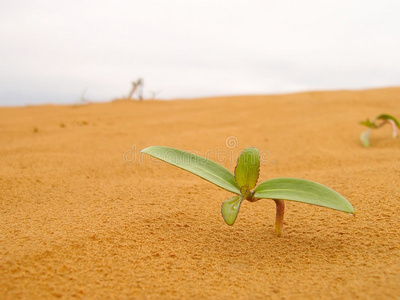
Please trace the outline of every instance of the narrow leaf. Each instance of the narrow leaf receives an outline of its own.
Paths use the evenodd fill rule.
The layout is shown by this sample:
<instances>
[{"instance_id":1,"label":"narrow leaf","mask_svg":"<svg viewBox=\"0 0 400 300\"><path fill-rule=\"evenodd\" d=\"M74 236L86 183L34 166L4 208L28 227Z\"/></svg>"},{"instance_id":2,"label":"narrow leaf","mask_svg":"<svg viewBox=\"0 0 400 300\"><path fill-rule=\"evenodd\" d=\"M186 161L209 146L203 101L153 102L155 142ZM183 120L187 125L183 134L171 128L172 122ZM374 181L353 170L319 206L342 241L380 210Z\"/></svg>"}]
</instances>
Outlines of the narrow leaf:
<instances>
[{"instance_id":1,"label":"narrow leaf","mask_svg":"<svg viewBox=\"0 0 400 300\"><path fill-rule=\"evenodd\" d=\"M221 209L221 213L225 222L229 225L233 225L237 217L243 197L242 195L238 196L234 196L222 203Z\"/></svg>"},{"instance_id":2,"label":"narrow leaf","mask_svg":"<svg viewBox=\"0 0 400 300\"><path fill-rule=\"evenodd\" d=\"M162 146L151 146L140 151L141 153L145 153L192 173L224 189L237 194L240 194L240 190L236 183L234 176L230 171L215 162L200 156L188 152L173 148Z\"/></svg>"},{"instance_id":3,"label":"narrow leaf","mask_svg":"<svg viewBox=\"0 0 400 300\"><path fill-rule=\"evenodd\" d=\"M400 129L400 124L398 120L392 116L387 114L382 114L378 116L374 119L376 120L380 119L381 120L392 120L399 129Z\"/></svg>"},{"instance_id":4,"label":"narrow leaf","mask_svg":"<svg viewBox=\"0 0 400 300\"><path fill-rule=\"evenodd\" d=\"M330 208L354 214L354 209L350 203L341 195L335 191L321 184L308 180L293 178L277 178L265 181L258 185L254 191L254 198L259 198L278 199L296 201Z\"/></svg>"},{"instance_id":5,"label":"narrow leaf","mask_svg":"<svg viewBox=\"0 0 400 300\"><path fill-rule=\"evenodd\" d=\"M367 130L361 133L360 138L361 141L364 146L365 147L369 147L370 143L370 139L371 129L370 129L368 130Z\"/></svg>"},{"instance_id":6,"label":"narrow leaf","mask_svg":"<svg viewBox=\"0 0 400 300\"><path fill-rule=\"evenodd\" d=\"M259 175L260 163L259 156L259 152L257 148L249 147L244 150L238 158L237 165L235 169L235 178L238 185L240 189L242 194L244 194L248 191L254 188L257 182Z\"/></svg>"}]
</instances>

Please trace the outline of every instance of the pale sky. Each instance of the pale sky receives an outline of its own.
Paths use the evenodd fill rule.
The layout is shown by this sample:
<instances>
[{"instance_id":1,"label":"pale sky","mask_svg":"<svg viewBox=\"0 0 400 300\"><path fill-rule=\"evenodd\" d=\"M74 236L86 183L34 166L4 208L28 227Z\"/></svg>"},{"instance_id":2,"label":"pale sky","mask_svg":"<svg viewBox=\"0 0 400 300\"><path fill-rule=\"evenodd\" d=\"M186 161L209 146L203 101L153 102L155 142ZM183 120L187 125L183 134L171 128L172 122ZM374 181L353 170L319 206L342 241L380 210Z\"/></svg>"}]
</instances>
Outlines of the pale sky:
<instances>
[{"instance_id":1,"label":"pale sky","mask_svg":"<svg viewBox=\"0 0 400 300\"><path fill-rule=\"evenodd\" d=\"M51 103L77 103L86 89L85 97L92 101L106 101L126 96L130 90L132 81L142 76L144 83L144 98L151 98L154 91L160 99L190 98L208 96L247 94L270 94L314 90L357 89L400 85L400 1L329 0L245 0L203 0L199 1L179 0L106 1L70 0L1 0L0 8L0 106Z\"/></svg>"}]
</instances>

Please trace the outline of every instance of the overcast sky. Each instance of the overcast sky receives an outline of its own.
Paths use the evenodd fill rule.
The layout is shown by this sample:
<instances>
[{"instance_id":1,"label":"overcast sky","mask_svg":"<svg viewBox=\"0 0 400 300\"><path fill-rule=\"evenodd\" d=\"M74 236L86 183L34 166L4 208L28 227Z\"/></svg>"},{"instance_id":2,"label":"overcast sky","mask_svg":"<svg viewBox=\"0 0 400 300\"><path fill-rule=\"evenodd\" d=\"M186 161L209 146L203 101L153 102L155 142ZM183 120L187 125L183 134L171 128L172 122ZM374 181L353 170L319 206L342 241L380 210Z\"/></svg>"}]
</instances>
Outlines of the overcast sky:
<instances>
[{"instance_id":1,"label":"overcast sky","mask_svg":"<svg viewBox=\"0 0 400 300\"><path fill-rule=\"evenodd\" d=\"M241 94L269 94L311 90L354 89L400 85L400 1L338 0L273 0L228 0L224 1L210 0L147 0L111 1L65 0L1 0L0 8L0 105L19 105L49 103L77 103L85 90L87 100L104 101L126 96L131 88L131 82L142 76L144 80L144 98L151 98L153 92L162 99Z\"/></svg>"}]
</instances>

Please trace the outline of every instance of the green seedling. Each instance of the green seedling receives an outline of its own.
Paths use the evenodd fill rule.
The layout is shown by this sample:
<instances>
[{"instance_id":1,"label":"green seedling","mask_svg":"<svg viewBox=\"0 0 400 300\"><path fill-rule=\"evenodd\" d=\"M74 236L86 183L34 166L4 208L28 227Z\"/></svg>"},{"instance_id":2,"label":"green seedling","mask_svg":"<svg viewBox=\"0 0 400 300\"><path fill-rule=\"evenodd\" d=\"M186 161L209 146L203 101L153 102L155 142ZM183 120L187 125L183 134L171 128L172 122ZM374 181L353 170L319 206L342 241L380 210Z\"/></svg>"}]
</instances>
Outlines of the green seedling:
<instances>
[{"instance_id":1,"label":"green seedling","mask_svg":"<svg viewBox=\"0 0 400 300\"><path fill-rule=\"evenodd\" d=\"M369 128L369 129L360 134L360 139L364 147L369 147L370 143L370 135L373 129L378 129L381 127L386 124L390 124L392 128L392 135L395 139L398 135L398 129L400 129L400 125L399 121L392 116L387 114L382 114L376 117L371 121L368 119L365 121L360 122L360 124L365 126ZM376 123L376 122L380 120L382 122Z\"/></svg>"},{"instance_id":2,"label":"green seedling","mask_svg":"<svg viewBox=\"0 0 400 300\"><path fill-rule=\"evenodd\" d=\"M244 150L238 158L234 174L225 168L211 160L194 154L177 149L161 146L152 146L140 151L190 172L236 195L228 199L222 204L221 211L224 221L229 225L233 225L237 217L242 201L246 200L253 202L263 199L272 199L276 205L276 216L275 229L277 236L283 236L283 222L285 205L284 200L296 201L325 207L349 213L354 215L354 210L352 206L345 198L335 191L321 184L307 180L295 178L278 178L267 180L256 186L258 180L260 167L259 152L256 148L249 147Z\"/></svg>"}]
</instances>

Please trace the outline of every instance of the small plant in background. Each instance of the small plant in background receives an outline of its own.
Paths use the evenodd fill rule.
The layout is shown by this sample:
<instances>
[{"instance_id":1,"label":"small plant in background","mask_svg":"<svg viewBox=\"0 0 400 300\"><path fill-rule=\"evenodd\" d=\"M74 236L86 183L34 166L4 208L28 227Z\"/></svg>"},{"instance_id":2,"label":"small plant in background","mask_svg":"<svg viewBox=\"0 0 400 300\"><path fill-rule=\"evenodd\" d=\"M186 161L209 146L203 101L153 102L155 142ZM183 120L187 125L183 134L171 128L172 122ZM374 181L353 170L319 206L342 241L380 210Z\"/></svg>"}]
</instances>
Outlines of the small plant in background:
<instances>
[{"instance_id":1,"label":"small plant in background","mask_svg":"<svg viewBox=\"0 0 400 300\"><path fill-rule=\"evenodd\" d=\"M136 81L132 82L132 87L127 97L128 99L132 99L135 92L137 92L138 99L141 101L142 99L143 101L143 84L144 86L143 80L144 79L140 78Z\"/></svg>"},{"instance_id":2,"label":"small plant in background","mask_svg":"<svg viewBox=\"0 0 400 300\"><path fill-rule=\"evenodd\" d=\"M398 135L398 129L400 129L400 123L393 116L386 114L382 114L376 117L371 121L368 119L365 121L360 122L360 124L365 126L369 128L369 129L365 131L360 135L360 139L364 147L369 147L370 143L370 135L372 130L381 128L382 126L386 124L390 124L392 127L392 135L395 139ZM381 121L381 122L377 124L376 121Z\"/></svg>"},{"instance_id":3,"label":"small plant in background","mask_svg":"<svg viewBox=\"0 0 400 300\"><path fill-rule=\"evenodd\" d=\"M277 236L283 236L283 222L285 205L284 200L296 201L325 207L349 213L354 215L354 208L345 198L335 191L321 184L307 180L295 178L278 178L267 180L256 186L258 180L260 164L259 155L259 151L255 148L250 147L245 149L238 158L234 174L220 165L208 159L182 150L161 146L151 146L141 151L141 153L145 153L159 159L192 173L236 195L228 199L222 204L221 211L224 221L229 225L233 225L237 217L241 204L243 200L254 202L264 198L271 199L276 203L276 215L275 230Z\"/></svg>"}]
</instances>

